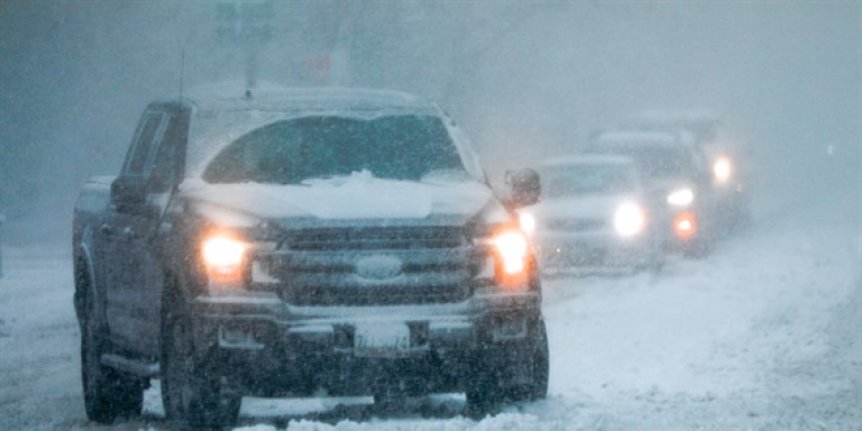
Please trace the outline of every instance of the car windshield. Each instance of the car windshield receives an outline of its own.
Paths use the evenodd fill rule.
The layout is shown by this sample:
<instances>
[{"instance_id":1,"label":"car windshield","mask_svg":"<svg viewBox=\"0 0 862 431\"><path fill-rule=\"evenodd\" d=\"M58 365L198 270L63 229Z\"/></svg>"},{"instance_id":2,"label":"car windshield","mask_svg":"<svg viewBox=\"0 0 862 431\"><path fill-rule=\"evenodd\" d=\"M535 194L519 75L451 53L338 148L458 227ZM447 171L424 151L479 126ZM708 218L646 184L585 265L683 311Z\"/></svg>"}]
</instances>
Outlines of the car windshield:
<instances>
[{"instance_id":1,"label":"car windshield","mask_svg":"<svg viewBox=\"0 0 862 431\"><path fill-rule=\"evenodd\" d=\"M570 166L546 168L544 172L545 182L545 193L548 198L559 198L590 194L617 193L630 191L635 187L634 180L627 169L618 165L583 164Z\"/></svg>"},{"instance_id":2,"label":"car windshield","mask_svg":"<svg viewBox=\"0 0 862 431\"><path fill-rule=\"evenodd\" d=\"M330 116L318 116L278 121L253 130L235 140L218 153L205 169L203 179L211 183L233 183L248 182L290 184L300 184L308 179L337 177L365 171L378 178L405 180L419 180L427 175L442 172L465 172L456 148L442 122L434 116L392 115L369 120Z\"/></svg>"},{"instance_id":3,"label":"car windshield","mask_svg":"<svg viewBox=\"0 0 862 431\"><path fill-rule=\"evenodd\" d=\"M632 159L643 178L650 180L668 178L690 177L696 174L691 154L683 147L634 144L632 145L609 145L601 147L600 152L627 156Z\"/></svg>"}]
</instances>

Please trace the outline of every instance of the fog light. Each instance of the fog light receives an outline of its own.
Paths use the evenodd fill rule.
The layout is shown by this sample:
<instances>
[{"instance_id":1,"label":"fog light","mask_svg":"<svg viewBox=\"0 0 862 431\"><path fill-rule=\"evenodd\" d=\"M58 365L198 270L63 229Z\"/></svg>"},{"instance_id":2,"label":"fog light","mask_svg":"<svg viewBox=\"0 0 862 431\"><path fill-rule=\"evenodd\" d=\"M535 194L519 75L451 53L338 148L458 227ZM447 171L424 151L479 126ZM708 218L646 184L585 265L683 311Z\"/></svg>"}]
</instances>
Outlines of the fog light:
<instances>
[{"instance_id":1,"label":"fog light","mask_svg":"<svg viewBox=\"0 0 862 431\"><path fill-rule=\"evenodd\" d=\"M500 319L497 323L493 331L493 341L501 341L524 338L527 334L527 329L526 320L522 318L514 319L510 318Z\"/></svg>"},{"instance_id":2,"label":"fog light","mask_svg":"<svg viewBox=\"0 0 862 431\"><path fill-rule=\"evenodd\" d=\"M680 213L674 218L673 225L674 232L679 239L687 240L693 237L697 231L697 221L695 215L690 212L686 211Z\"/></svg>"}]
</instances>

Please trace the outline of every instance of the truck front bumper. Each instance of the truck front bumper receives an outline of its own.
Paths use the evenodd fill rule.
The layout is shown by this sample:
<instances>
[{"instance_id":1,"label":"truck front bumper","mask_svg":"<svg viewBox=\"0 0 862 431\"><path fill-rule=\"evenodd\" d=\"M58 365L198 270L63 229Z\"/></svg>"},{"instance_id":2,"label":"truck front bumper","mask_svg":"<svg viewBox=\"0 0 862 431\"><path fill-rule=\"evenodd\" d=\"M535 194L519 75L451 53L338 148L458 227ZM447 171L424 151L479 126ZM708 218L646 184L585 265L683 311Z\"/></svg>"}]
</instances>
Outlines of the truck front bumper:
<instances>
[{"instance_id":1,"label":"truck front bumper","mask_svg":"<svg viewBox=\"0 0 862 431\"><path fill-rule=\"evenodd\" d=\"M464 391L476 366L488 366L500 356L495 351L509 351L504 360L519 361L518 353L534 333L541 318L540 297L537 292L478 294L460 303L399 306L331 307L294 307L269 294L249 294L198 297L192 304L195 318L195 350L216 373L239 385L244 393L264 396L287 395L310 395L321 390L333 395L365 395L386 391L393 386L406 393Z\"/></svg>"}]
</instances>

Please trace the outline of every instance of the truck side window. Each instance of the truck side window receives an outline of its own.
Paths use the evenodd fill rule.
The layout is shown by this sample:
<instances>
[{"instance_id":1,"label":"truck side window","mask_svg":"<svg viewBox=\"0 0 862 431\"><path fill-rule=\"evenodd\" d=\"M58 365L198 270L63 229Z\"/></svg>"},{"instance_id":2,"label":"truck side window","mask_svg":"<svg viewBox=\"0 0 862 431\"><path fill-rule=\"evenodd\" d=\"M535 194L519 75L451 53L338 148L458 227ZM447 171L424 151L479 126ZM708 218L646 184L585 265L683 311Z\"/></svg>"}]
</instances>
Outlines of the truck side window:
<instances>
[{"instance_id":1,"label":"truck side window","mask_svg":"<svg viewBox=\"0 0 862 431\"><path fill-rule=\"evenodd\" d=\"M165 192L178 174L177 170L178 166L178 149L182 147L187 134L187 119L177 115L168 116L168 122L161 140L157 140L158 146L155 151L151 168L145 169L145 172L150 172L151 178L158 180L153 184L156 188L151 191L156 192Z\"/></svg>"},{"instance_id":2,"label":"truck side window","mask_svg":"<svg viewBox=\"0 0 862 431\"><path fill-rule=\"evenodd\" d=\"M132 148L124 170L124 174L129 175L139 175L143 174L147 159L151 148L158 132L159 132L163 117L161 113L148 113L135 143Z\"/></svg>"}]
</instances>

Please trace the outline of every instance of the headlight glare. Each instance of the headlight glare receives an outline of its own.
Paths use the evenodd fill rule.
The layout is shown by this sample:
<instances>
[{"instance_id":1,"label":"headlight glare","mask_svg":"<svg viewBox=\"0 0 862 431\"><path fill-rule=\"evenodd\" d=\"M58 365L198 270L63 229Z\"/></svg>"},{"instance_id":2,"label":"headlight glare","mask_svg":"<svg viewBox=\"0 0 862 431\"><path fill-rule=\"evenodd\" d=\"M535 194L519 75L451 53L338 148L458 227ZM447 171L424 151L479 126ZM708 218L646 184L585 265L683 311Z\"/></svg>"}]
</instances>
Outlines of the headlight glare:
<instances>
[{"instance_id":1,"label":"headlight glare","mask_svg":"<svg viewBox=\"0 0 862 431\"><path fill-rule=\"evenodd\" d=\"M693 202L694 198L694 194L692 189L686 187L675 190L667 196L667 200L668 204L675 206L688 206Z\"/></svg>"},{"instance_id":2,"label":"headlight glare","mask_svg":"<svg viewBox=\"0 0 862 431\"><path fill-rule=\"evenodd\" d=\"M697 218L692 212L684 211L675 216L673 222L673 227L675 235L682 240L687 240L695 236L697 232Z\"/></svg>"},{"instance_id":3,"label":"headlight glare","mask_svg":"<svg viewBox=\"0 0 862 431\"><path fill-rule=\"evenodd\" d=\"M713 174L716 182L720 184L724 184L728 182L732 174L732 165L731 160L727 157L718 157L714 162L712 167L713 169Z\"/></svg>"},{"instance_id":4,"label":"headlight glare","mask_svg":"<svg viewBox=\"0 0 862 431\"><path fill-rule=\"evenodd\" d=\"M617 231L621 236L628 237L638 234L642 231L646 223L646 218L643 210L637 204L631 203L622 203L617 209L614 216L614 224Z\"/></svg>"},{"instance_id":5,"label":"headlight glare","mask_svg":"<svg viewBox=\"0 0 862 431\"><path fill-rule=\"evenodd\" d=\"M519 220L520 226L523 231L529 235L535 231L537 222L535 216L528 212L521 212L519 215Z\"/></svg>"},{"instance_id":6,"label":"headlight glare","mask_svg":"<svg viewBox=\"0 0 862 431\"><path fill-rule=\"evenodd\" d=\"M526 268L529 248L529 243L525 235L521 232L515 229L511 229L499 233L494 237L493 242L499 257L502 269L506 276L515 276L524 272Z\"/></svg>"},{"instance_id":7,"label":"headlight glare","mask_svg":"<svg viewBox=\"0 0 862 431\"><path fill-rule=\"evenodd\" d=\"M242 271L246 253L248 249L248 244L225 234L216 234L203 241L201 251L203 260L210 278L220 281L236 281L242 279Z\"/></svg>"}]
</instances>

